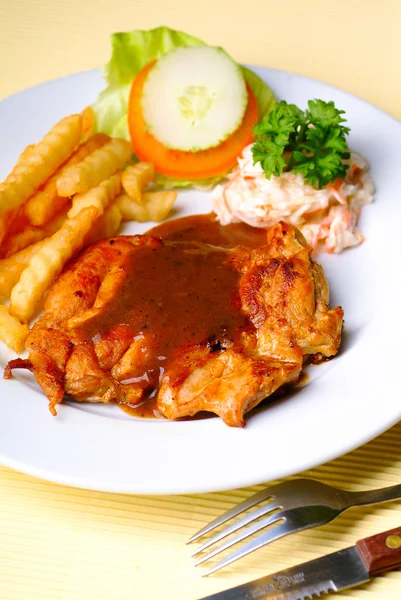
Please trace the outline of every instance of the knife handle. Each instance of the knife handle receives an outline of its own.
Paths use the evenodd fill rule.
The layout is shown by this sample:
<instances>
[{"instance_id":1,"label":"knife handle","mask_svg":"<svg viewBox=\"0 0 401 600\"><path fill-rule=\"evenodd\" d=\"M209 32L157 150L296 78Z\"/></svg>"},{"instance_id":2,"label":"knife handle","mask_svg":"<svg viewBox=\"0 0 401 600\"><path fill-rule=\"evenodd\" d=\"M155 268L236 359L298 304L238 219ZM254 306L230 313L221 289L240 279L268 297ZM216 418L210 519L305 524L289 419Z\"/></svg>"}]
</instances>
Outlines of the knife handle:
<instances>
[{"instance_id":1,"label":"knife handle","mask_svg":"<svg viewBox=\"0 0 401 600\"><path fill-rule=\"evenodd\" d=\"M401 527L400 527L363 539L357 542L356 546L369 571L370 575L374 576L387 571L401 567Z\"/></svg>"}]
</instances>

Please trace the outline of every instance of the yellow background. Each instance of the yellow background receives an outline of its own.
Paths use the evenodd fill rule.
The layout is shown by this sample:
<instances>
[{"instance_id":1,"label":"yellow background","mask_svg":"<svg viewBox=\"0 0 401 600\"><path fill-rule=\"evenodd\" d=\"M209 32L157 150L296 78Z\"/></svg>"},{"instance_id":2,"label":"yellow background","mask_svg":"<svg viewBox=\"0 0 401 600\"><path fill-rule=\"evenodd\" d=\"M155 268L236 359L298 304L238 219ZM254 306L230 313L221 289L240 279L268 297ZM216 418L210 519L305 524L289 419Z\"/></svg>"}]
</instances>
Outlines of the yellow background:
<instances>
[{"instance_id":1,"label":"yellow background","mask_svg":"<svg viewBox=\"0 0 401 600\"><path fill-rule=\"evenodd\" d=\"M396 0L126 0L0 0L0 98L40 82L67 74L100 66L108 60L109 52L108 35L112 32L166 25L189 32L211 44L223 46L238 61L278 68L316 78L354 93L379 106L397 118L401 118L401 2Z\"/></svg>"},{"instance_id":2,"label":"yellow background","mask_svg":"<svg viewBox=\"0 0 401 600\"><path fill-rule=\"evenodd\" d=\"M401 525L401 503L350 511L330 525L284 539L252 555L216 576L205 580L192 566L185 540L209 520L258 488L195 496L164 497L124 496L70 489L37 480L0 467L0 600L147 600L190 600L354 543L360 537ZM239 61L284 69L322 80L362 97L401 119L401 2L397 0L230 0L142 0L23 0L0 0L0 98L48 79L103 65L109 54L108 35L113 31L168 25L224 47ZM372 488L401 482L401 426L397 426L363 448L307 474L327 482L354 489ZM368 587L345 593L340 597L378 600L395 600L401 597L401 575L398 571L377 579ZM3 154L7 146L0 133Z\"/></svg>"}]
</instances>

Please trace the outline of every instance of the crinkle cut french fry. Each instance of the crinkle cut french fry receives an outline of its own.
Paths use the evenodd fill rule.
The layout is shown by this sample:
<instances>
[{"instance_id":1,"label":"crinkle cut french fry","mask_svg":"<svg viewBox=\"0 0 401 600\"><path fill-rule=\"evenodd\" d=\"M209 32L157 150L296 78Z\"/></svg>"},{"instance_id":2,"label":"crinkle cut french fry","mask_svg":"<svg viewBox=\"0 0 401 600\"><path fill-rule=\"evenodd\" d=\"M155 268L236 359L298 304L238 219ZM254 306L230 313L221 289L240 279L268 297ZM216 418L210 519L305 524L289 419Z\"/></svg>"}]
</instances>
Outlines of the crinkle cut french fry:
<instances>
[{"instance_id":1,"label":"crinkle cut french fry","mask_svg":"<svg viewBox=\"0 0 401 600\"><path fill-rule=\"evenodd\" d=\"M57 182L57 191L60 196L71 196L78 193L84 193L104 180L108 178L119 169L123 167L130 159L133 151L131 145L128 141L117 138L113 138L103 146L92 153L79 163L68 168L60 177Z\"/></svg>"},{"instance_id":2,"label":"crinkle cut french fry","mask_svg":"<svg viewBox=\"0 0 401 600\"><path fill-rule=\"evenodd\" d=\"M110 138L106 134L100 133L88 139L85 143L81 144L75 152L71 156L56 172L51 175L42 188L30 197L25 204L25 214L31 223L36 226L41 226L49 221L60 211L64 208L68 202L68 198L59 196L57 190L57 181L66 171L70 167L80 162L93 152L108 142Z\"/></svg>"},{"instance_id":3,"label":"crinkle cut french fry","mask_svg":"<svg viewBox=\"0 0 401 600\"><path fill-rule=\"evenodd\" d=\"M81 115L71 115L58 122L23 158L16 166L11 174L0 186L0 244L13 220L13 213L38 189L71 154L79 142L81 133Z\"/></svg>"},{"instance_id":4,"label":"crinkle cut french fry","mask_svg":"<svg viewBox=\"0 0 401 600\"><path fill-rule=\"evenodd\" d=\"M72 218L79 214L85 207L93 206L98 210L98 214L102 215L105 209L121 191L121 177L120 173L116 173L104 181L101 182L98 186L91 189L87 192L82 194L78 194L73 197L72 206L68 213L68 217Z\"/></svg>"},{"instance_id":5,"label":"crinkle cut french fry","mask_svg":"<svg viewBox=\"0 0 401 600\"><path fill-rule=\"evenodd\" d=\"M14 217L10 226L7 230L7 232L0 247L0 259L7 255L10 246L14 237L15 236L23 232L23 230L29 227L29 223L24 212L24 204L15 211Z\"/></svg>"},{"instance_id":6,"label":"crinkle cut french fry","mask_svg":"<svg viewBox=\"0 0 401 600\"><path fill-rule=\"evenodd\" d=\"M82 119L82 132L81 141L83 142L87 140L91 136L94 134L95 124L95 120L93 110L91 106L87 106L81 113Z\"/></svg>"},{"instance_id":7,"label":"crinkle cut french fry","mask_svg":"<svg viewBox=\"0 0 401 600\"><path fill-rule=\"evenodd\" d=\"M6 239L2 251L2 255L7 258L11 256L32 244L34 244L39 241L52 235L61 227L66 218L69 207L66 207L49 222L45 225L41 227L36 227L29 225L20 232L11 237Z\"/></svg>"},{"instance_id":8,"label":"crinkle cut french fry","mask_svg":"<svg viewBox=\"0 0 401 600\"><path fill-rule=\"evenodd\" d=\"M143 195L143 201L149 217L149 220L159 222L164 220L168 215L177 197L177 193L174 191L157 191L153 192L145 192Z\"/></svg>"},{"instance_id":9,"label":"crinkle cut french fry","mask_svg":"<svg viewBox=\"0 0 401 600\"><path fill-rule=\"evenodd\" d=\"M155 168L153 164L148 162L139 162L133 165L129 165L122 173L122 185L124 190L130 198L139 204L143 204L142 197L142 192L148 184L154 181L155 177Z\"/></svg>"},{"instance_id":10,"label":"crinkle cut french fry","mask_svg":"<svg viewBox=\"0 0 401 600\"><path fill-rule=\"evenodd\" d=\"M84 241L84 246L89 245L93 243L116 235L120 227L122 219L121 213L117 205L114 203L107 208L102 216L97 219L88 235ZM0 293L1 291L1 271L0 273Z\"/></svg>"},{"instance_id":11,"label":"crinkle cut french fry","mask_svg":"<svg viewBox=\"0 0 401 600\"><path fill-rule=\"evenodd\" d=\"M66 220L60 230L55 233L52 237L48 238L39 251L34 256L27 267L23 272L18 282L12 290L10 300L10 312L22 322L29 322L36 314L43 300L44 295L54 280L60 273L69 259L81 248L86 237L98 215L97 208L89 207L80 212L75 218Z\"/></svg>"},{"instance_id":12,"label":"crinkle cut french fry","mask_svg":"<svg viewBox=\"0 0 401 600\"><path fill-rule=\"evenodd\" d=\"M14 169L16 167L27 159L29 155L35 147L35 144L29 144L21 153L19 156L16 164L13 170L7 178L12 176L13 174Z\"/></svg>"},{"instance_id":13,"label":"crinkle cut french fry","mask_svg":"<svg viewBox=\"0 0 401 600\"><path fill-rule=\"evenodd\" d=\"M177 193L173 191L159 191L155 192L145 192L143 195L143 204L137 204L134 200L124 193L117 197L116 202L121 212L123 221L128 221L132 220L140 222L153 221L161 221L167 217L177 197Z\"/></svg>"},{"instance_id":14,"label":"crinkle cut french fry","mask_svg":"<svg viewBox=\"0 0 401 600\"><path fill-rule=\"evenodd\" d=\"M42 240L25 248L19 252L8 258L0 260L0 296L9 298L12 289L19 279L25 268L29 265L30 261L43 245L46 240Z\"/></svg>"},{"instance_id":15,"label":"crinkle cut french fry","mask_svg":"<svg viewBox=\"0 0 401 600\"><path fill-rule=\"evenodd\" d=\"M19 168L20 164L24 162L28 157L31 152L35 147L35 144L30 144L23 150L19 156L17 161L12 170L7 176L2 185L10 181L14 178L18 168Z\"/></svg>"},{"instance_id":16,"label":"crinkle cut french fry","mask_svg":"<svg viewBox=\"0 0 401 600\"><path fill-rule=\"evenodd\" d=\"M28 326L20 323L17 318L11 315L8 309L4 305L0 305L0 340L4 342L9 347L18 353L22 352L25 347L25 343L30 331Z\"/></svg>"},{"instance_id":17,"label":"crinkle cut french fry","mask_svg":"<svg viewBox=\"0 0 401 600\"><path fill-rule=\"evenodd\" d=\"M126 194L124 193L117 197L116 203L122 215L122 219L124 222L128 221L132 221L145 222L149 220L148 214L145 206L136 202Z\"/></svg>"}]
</instances>

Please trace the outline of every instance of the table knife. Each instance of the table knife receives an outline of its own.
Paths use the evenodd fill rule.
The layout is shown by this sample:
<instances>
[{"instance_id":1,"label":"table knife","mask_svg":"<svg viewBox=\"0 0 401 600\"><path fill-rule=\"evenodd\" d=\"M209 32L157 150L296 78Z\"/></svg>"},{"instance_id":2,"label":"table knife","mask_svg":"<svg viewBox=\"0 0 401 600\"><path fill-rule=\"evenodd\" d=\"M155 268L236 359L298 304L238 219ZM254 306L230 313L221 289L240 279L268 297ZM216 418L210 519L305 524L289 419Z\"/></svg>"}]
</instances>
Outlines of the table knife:
<instances>
[{"instance_id":1,"label":"table knife","mask_svg":"<svg viewBox=\"0 0 401 600\"><path fill-rule=\"evenodd\" d=\"M200 600L306 600L322 594L327 594L337 592L366 583L374 576L401 567L401 527L358 541L356 545L279 572L258 579L203 598Z\"/></svg>"}]
</instances>

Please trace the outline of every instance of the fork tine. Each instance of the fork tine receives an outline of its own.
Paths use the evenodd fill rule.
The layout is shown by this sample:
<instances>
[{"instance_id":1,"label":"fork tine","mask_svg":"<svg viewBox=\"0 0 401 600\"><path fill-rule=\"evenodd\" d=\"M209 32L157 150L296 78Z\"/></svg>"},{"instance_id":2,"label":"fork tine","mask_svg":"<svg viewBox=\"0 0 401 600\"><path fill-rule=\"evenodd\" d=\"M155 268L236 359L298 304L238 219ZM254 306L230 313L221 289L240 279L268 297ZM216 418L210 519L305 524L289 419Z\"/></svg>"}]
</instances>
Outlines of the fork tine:
<instances>
[{"instance_id":1,"label":"fork tine","mask_svg":"<svg viewBox=\"0 0 401 600\"><path fill-rule=\"evenodd\" d=\"M205 526L192 536L187 542L187 544L191 543L200 537L211 531L220 525L224 524L224 523L259 503L270 498L274 499L274 495L272 493L274 486L260 491L241 502L224 513Z\"/></svg>"},{"instance_id":2,"label":"fork tine","mask_svg":"<svg viewBox=\"0 0 401 600\"><path fill-rule=\"evenodd\" d=\"M207 576L245 556L253 551L266 545L286 535L294 532L294 530L291 523L285 522L271 529L270 529L232 553L224 559L220 561L208 570L201 575L203 576Z\"/></svg>"},{"instance_id":3,"label":"fork tine","mask_svg":"<svg viewBox=\"0 0 401 600\"><path fill-rule=\"evenodd\" d=\"M216 564L201 576L206 576L233 562L259 548L285 536L294 533L307 529L320 526L333 520L341 511L327 506L303 506L284 511L280 513L276 513L270 517L271 519L275 517L279 520L285 520L283 523L272 528L253 539L237 550ZM254 524L257 525L262 522ZM211 553L208 558L212 556Z\"/></svg>"},{"instance_id":4,"label":"fork tine","mask_svg":"<svg viewBox=\"0 0 401 600\"><path fill-rule=\"evenodd\" d=\"M241 541L253 534L284 519L286 519L281 515L284 513L276 513L261 521L253 524L239 532L239 533L196 561L194 566L197 566Z\"/></svg>"},{"instance_id":5,"label":"fork tine","mask_svg":"<svg viewBox=\"0 0 401 600\"><path fill-rule=\"evenodd\" d=\"M255 520L281 507L275 500L266 504L265 504L249 513L242 518L236 521L219 532L212 537L200 546L197 549L192 555L193 557L202 552L222 539ZM266 521L264 521L263 527L266 526Z\"/></svg>"}]
</instances>

